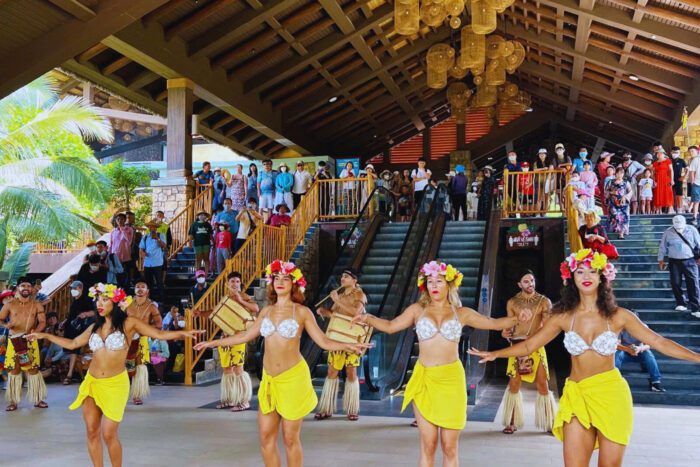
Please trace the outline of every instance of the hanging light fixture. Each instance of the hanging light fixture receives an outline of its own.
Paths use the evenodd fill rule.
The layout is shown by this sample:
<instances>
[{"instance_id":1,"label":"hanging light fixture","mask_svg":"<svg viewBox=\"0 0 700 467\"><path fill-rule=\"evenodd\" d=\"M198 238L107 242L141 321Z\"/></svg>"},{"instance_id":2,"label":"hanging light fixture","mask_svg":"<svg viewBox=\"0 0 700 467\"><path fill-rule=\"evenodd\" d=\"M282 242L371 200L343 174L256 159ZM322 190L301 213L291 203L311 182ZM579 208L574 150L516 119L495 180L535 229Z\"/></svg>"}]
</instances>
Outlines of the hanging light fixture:
<instances>
[{"instance_id":1,"label":"hanging light fixture","mask_svg":"<svg viewBox=\"0 0 700 467\"><path fill-rule=\"evenodd\" d=\"M486 4L487 3L489 7L493 8L496 12L501 13L505 11L505 9L512 5L514 2L514 0L486 0Z\"/></svg>"},{"instance_id":2,"label":"hanging light fixture","mask_svg":"<svg viewBox=\"0 0 700 467\"><path fill-rule=\"evenodd\" d=\"M450 105L450 111L457 124L465 123L467 110L472 93L464 82L455 82L450 85L447 90L447 99Z\"/></svg>"},{"instance_id":3,"label":"hanging light fixture","mask_svg":"<svg viewBox=\"0 0 700 467\"><path fill-rule=\"evenodd\" d=\"M497 17L496 10L489 6L485 0L471 0L472 27L474 32L478 34L489 34L496 30L497 23Z\"/></svg>"},{"instance_id":4,"label":"hanging light fixture","mask_svg":"<svg viewBox=\"0 0 700 467\"><path fill-rule=\"evenodd\" d=\"M394 0L394 23L396 32L403 35L413 35L418 33L420 25L420 13L419 0Z\"/></svg>"},{"instance_id":5,"label":"hanging light fixture","mask_svg":"<svg viewBox=\"0 0 700 467\"><path fill-rule=\"evenodd\" d=\"M447 12L444 0L431 0L433 1L424 0L420 8L420 19L427 25L433 27L437 27L441 26L447 16Z\"/></svg>"},{"instance_id":6,"label":"hanging light fixture","mask_svg":"<svg viewBox=\"0 0 700 467\"><path fill-rule=\"evenodd\" d=\"M428 49L427 59L427 77L428 87L435 89L445 88L447 82L447 71L453 66L455 58L455 52L453 48L446 44L435 44Z\"/></svg>"}]
</instances>

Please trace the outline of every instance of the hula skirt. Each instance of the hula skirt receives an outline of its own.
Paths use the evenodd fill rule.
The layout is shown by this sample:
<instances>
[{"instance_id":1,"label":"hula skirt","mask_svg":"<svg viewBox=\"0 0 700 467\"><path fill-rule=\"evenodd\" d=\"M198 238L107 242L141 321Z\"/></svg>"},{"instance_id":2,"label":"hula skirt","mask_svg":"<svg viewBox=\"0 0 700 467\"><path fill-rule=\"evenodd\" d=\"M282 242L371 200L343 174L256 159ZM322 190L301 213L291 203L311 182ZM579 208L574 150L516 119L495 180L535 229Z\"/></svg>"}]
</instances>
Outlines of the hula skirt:
<instances>
[{"instance_id":1,"label":"hula skirt","mask_svg":"<svg viewBox=\"0 0 700 467\"><path fill-rule=\"evenodd\" d=\"M270 376L263 367L263 375L258 394L260 409L264 415L275 411L283 418L287 420L300 420L313 411L317 404L318 400L313 387L309 368L303 357L297 364L276 376Z\"/></svg>"}]
</instances>

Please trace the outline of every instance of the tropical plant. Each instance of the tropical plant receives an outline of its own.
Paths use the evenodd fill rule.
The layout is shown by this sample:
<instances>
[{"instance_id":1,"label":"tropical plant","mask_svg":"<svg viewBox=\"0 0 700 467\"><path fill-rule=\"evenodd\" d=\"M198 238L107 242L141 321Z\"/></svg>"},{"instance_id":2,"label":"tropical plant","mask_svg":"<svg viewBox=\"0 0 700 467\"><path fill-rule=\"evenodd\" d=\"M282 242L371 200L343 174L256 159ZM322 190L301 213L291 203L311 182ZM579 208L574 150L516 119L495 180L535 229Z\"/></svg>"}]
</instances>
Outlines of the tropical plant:
<instances>
[{"instance_id":1,"label":"tropical plant","mask_svg":"<svg viewBox=\"0 0 700 467\"><path fill-rule=\"evenodd\" d=\"M30 242L25 242L13 251L4 263L0 271L7 273L7 284L15 284L19 278L25 276L29 272L30 264L30 258L34 248L35 244Z\"/></svg>"},{"instance_id":2,"label":"tropical plant","mask_svg":"<svg viewBox=\"0 0 700 467\"><path fill-rule=\"evenodd\" d=\"M0 266L2 266L8 244L14 246L27 241L49 242L77 238L88 229L102 230L100 226L92 221L93 216L108 199L110 191L110 182L84 140L112 141L113 137L110 122L99 113L99 109L74 96L60 98L52 80L44 76L0 100Z\"/></svg>"},{"instance_id":3,"label":"tropical plant","mask_svg":"<svg viewBox=\"0 0 700 467\"><path fill-rule=\"evenodd\" d=\"M134 210L137 196L136 190L141 187L148 186L150 181L150 171L147 167L131 166L124 166L122 159L117 159L106 166L106 174L111 180L113 191L113 203L115 208L123 210Z\"/></svg>"}]
</instances>

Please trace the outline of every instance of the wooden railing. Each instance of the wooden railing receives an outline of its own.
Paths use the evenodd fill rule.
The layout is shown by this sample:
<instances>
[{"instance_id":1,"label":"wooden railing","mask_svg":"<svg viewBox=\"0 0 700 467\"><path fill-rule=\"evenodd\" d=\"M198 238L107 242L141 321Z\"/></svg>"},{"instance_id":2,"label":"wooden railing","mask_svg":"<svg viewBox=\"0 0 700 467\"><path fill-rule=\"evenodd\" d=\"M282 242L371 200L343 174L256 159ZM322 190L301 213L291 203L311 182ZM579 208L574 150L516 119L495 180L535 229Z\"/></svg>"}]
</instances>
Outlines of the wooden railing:
<instances>
[{"instance_id":1,"label":"wooden railing","mask_svg":"<svg viewBox=\"0 0 700 467\"><path fill-rule=\"evenodd\" d=\"M185 209L175 215L169 223L172 237L172 243L168 252L168 259L171 259L180 252L189 241L188 232L198 212L204 211L211 215L212 211L212 202L213 190L211 185L200 185L198 184L196 188L196 195L194 199L189 202Z\"/></svg>"},{"instance_id":2,"label":"wooden railing","mask_svg":"<svg viewBox=\"0 0 700 467\"><path fill-rule=\"evenodd\" d=\"M578 229L579 225L579 213L574 204L574 191L573 186L567 186L565 192L567 209L566 213L567 223L567 233L571 252L575 252L583 248L582 241L579 235Z\"/></svg>"},{"instance_id":3,"label":"wooden railing","mask_svg":"<svg viewBox=\"0 0 700 467\"><path fill-rule=\"evenodd\" d=\"M563 201L565 195L565 188L568 182L568 172L562 169L555 169L551 170L542 170L530 172L511 172L504 169L503 178L502 213L504 217L519 214L526 216L542 216L553 213L563 213L565 208Z\"/></svg>"},{"instance_id":4,"label":"wooden railing","mask_svg":"<svg viewBox=\"0 0 700 467\"><path fill-rule=\"evenodd\" d=\"M69 276L64 283L48 295L48 301L43 308L47 312L52 311L58 313L58 321L60 322L68 317L70 307L72 299L70 292L70 285L72 281L71 277Z\"/></svg>"},{"instance_id":5,"label":"wooden railing","mask_svg":"<svg viewBox=\"0 0 700 467\"><path fill-rule=\"evenodd\" d=\"M186 329L200 329L206 332L199 340L212 340L221 330L206 316L226 294L226 277L230 272L237 271L241 273L243 279L242 288L246 289L261 276L265 267L275 259L289 260L295 249L303 240L306 233L313 223L319 220L350 218L358 215L362 207L360 203L368 198L374 183L366 178L336 180L320 180L315 182L303 197L292 215L290 226L278 228L265 225L258 225L234 257L228 260L225 270L219 275L199 301L190 309L185 310L186 322ZM185 339L185 384L192 384L192 371L206 351L194 352L192 339ZM342 213L337 212L339 201ZM336 198L339 192L341 198ZM348 204L342 205L346 200Z\"/></svg>"}]
</instances>

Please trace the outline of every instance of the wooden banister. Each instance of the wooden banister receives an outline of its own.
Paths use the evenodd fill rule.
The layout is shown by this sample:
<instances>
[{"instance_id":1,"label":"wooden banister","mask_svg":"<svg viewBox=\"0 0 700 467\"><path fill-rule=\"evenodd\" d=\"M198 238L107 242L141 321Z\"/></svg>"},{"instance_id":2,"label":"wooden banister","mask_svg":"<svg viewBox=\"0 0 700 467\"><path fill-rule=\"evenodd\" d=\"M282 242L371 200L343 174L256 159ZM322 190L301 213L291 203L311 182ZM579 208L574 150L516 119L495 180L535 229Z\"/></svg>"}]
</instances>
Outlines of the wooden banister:
<instances>
[{"instance_id":1,"label":"wooden banister","mask_svg":"<svg viewBox=\"0 0 700 467\"><path fill-rule=\"evenodd\" d=\"M565 213L562 198L566 198L566 188L568 181L568 172L564 169L541 170L525 172L513 172L506 169L503 174L503 187L502 216L506 218L515 214L528 216L560 214Z\"/></svg>"},{"instance_id":2,"label":"wooden banister","mask_svg":"<svg viewBox=\"0 0 700 467\"><path fill-rule=\"evenodd\" d=\"M172 243L168 252L168 259L175 257L189 242L188 232L190 227L194 221L195 217L198 212L204 211L211 215L212 211L212 203L213 189L212 185L201 185L197 184L196 195L187 205L183 210L173 217L169 223L172 239Z\"/></svg>"}]
</instances>

